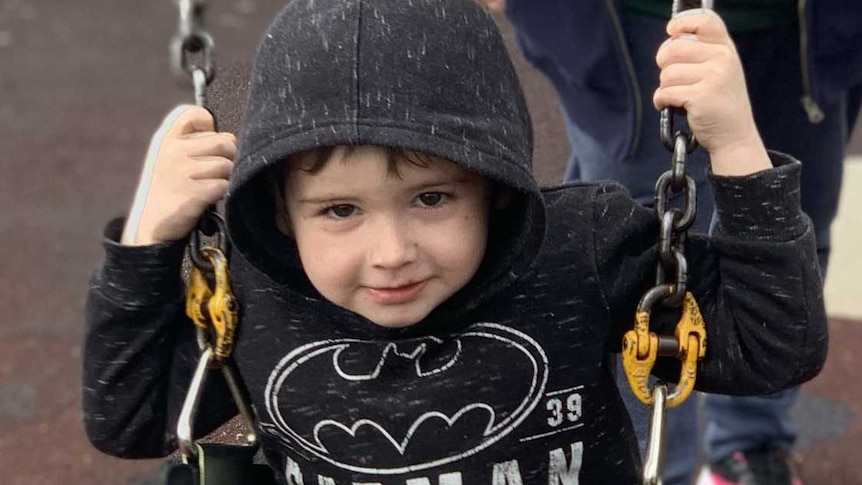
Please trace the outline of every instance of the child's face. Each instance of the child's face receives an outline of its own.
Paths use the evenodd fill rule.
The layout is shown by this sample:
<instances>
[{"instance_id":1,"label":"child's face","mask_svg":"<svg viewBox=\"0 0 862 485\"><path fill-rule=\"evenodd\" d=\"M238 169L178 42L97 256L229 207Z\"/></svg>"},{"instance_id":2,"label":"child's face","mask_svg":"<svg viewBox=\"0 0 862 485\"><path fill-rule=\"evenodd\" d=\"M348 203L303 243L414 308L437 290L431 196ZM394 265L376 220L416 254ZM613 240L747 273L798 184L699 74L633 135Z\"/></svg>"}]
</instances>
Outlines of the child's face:
<instances>
[{"instance_id":1,"label":"child's face","mask_svg":"<svg viewBox=\"0 0 862 485\"><path fill-rule=\"evenodd\" d=\"M358 146L349 151L344 147L337 147L323 168L315 173L295 168L306 165L302 154L287 171L285 198L291 233L295 237L303 267L311 282L324 297L385 327L405 327L418 322L467 283L476 272L482 260L487 242L490 205L490 184L485 178L462 169L453 163L428 156L426 167L403 161L397 164L397 175L389 167L388 151L378 147Z\"/></svg>"}]
</instances>

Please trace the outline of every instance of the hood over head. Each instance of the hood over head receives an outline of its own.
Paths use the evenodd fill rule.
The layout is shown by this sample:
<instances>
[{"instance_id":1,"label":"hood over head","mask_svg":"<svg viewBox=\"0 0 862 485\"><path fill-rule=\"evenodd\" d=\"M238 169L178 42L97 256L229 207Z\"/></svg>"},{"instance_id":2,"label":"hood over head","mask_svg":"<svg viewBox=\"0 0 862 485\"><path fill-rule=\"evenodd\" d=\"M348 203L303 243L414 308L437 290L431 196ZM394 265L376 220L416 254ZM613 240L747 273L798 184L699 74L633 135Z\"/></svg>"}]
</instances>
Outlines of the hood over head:
<instances>
[{"instance_id":1,"label":"hood over head","mask_svg":"<svg viewBox=\"0 0 862 485\"><path fill-rule=\"evenodd\" d=\"M248 101L226 208L229 231L234 247L252 264L275 281L312 298L321 298L303 273L294 242L276 229L274 198L265 173L267 168L300 151L343 144L379 145L427 153L452 161L513 189L515 196L506 209L495 210L485 260L473 281L434 312L450 315L456 308L467 309L524 273L537 255L544 234L545 210L531 170L532 138L530 120L518 79L493 18L472 0L293 0L286 5L262 38L254 62Z\"/></svg>"}]
</instances>

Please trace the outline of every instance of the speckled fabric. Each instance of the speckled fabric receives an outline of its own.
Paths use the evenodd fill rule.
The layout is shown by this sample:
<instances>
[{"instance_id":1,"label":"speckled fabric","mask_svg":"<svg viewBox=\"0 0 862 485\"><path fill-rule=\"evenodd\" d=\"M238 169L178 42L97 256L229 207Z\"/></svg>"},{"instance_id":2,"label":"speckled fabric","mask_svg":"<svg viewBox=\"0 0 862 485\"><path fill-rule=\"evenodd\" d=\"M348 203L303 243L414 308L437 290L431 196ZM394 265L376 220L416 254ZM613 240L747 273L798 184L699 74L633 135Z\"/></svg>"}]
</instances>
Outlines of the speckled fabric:
<instances>
[{"instance_id":1,"label":"speckled fabric","mask_svg":"<svg viewBox=\"0 0 862 485\"><path fill-rule=\"evenodd\" d=\"M576 184L539 190L529 172L529 122L518 84L493 21L470 0L294 0L264 37L256 62L238 162L227 205L233 252L231 261L234 290L241 307L241 326L234 358L257 413L259 437L267 460L284 484L636 484L640 462L630 426L610 372L624 331L630 328L639 297L654 284L658 227L654 212L636 204L616 184ZM385 329L320 297L302 273L293 241L275 230L270 191L261 183L259 173L294 151L337 143L371 143L426 151L450 159L511 187L519 195L493 218L487 257L474 280L418 324L399 330ZM691 236L686 244L690 288L699 302L708 330L708 353L699 370L697 387L705 391L736 394L768 393L804 382L821 370L827 346L825 310L811 224L799 210L799 163L772 153L774 168L748 177L713 177L720 220L714 238ZM184 311L179 279L182 243L132 248L117 245L122 224L114 223L106 231L106 260L94 275L88 295L83 381L83 404L88 437L97 448L120 457L160 457L175 449L175 422L199 351ZM206 434L236 413L216 373L212 373L196 421L196 431ZM675 312L654 310L653 328L661 334L673 334ZM654 372L674 380L679 367L663 362Z\"/></svg>"}]
</instances>

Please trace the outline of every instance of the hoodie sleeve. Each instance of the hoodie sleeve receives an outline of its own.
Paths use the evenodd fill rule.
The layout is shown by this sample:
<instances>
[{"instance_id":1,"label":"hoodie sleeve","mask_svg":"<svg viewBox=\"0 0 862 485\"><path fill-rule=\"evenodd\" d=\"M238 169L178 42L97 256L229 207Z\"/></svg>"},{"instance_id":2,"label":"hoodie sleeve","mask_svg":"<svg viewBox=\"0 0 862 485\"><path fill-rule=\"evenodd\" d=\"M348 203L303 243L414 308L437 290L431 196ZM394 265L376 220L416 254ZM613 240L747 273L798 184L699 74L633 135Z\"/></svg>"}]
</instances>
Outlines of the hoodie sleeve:
<instances>
[{"instance_id":1,"label":"hoodie sleeve","mask_svg":"<svg viewBox=\"0 0 862 485\"><path fill-rule=\"evenodd\" d=\"M708 392L738 395L770 393L808 381L819 372L825 360L827 348L826 316L812 223L800 210L800 163L783 155L770 153L774 168L743 177L711 177L719 222L711 238L691 234L684 250L688 265L688 289L694 294L704 318L707 331L707 356L698 366L697 389ZM598 274L613 323L610 345L619 352L622 333L632 328L637 303L642 295L655 284L658 224L653 211L637 206L619 187L605 186L598 193L594 228ZM659 303L652 311L651 330L661 335L672 335L679 316L677 309L664 309ZM674 359L660 357L653 373L674 383L679 377L679 363ZM627 224L619 224L620 217L627 220Z\"/></svg>"},{"instance_id":2,"label":"hoodie sleeve","mask_svg":"<svg viewBox=\"0 0 862 485\"><path fill-rule=\"evenodd\" d=\"M87 297L83 361L83 405L85 429L92 444L98 449L111 455L127 458L147 458L165 456L176 448L176 422L199 356L193 324L184 316L184 290L181 278L181 267L184 250L183 242L140 247L123 246L117 243L124 221L116 220L106 228L104 244L106 254L102 266L93 274ZM199 436L210 432L236 413L225 386L210 374L205 389L194 428Z\"/></svg>"}]
</instances>

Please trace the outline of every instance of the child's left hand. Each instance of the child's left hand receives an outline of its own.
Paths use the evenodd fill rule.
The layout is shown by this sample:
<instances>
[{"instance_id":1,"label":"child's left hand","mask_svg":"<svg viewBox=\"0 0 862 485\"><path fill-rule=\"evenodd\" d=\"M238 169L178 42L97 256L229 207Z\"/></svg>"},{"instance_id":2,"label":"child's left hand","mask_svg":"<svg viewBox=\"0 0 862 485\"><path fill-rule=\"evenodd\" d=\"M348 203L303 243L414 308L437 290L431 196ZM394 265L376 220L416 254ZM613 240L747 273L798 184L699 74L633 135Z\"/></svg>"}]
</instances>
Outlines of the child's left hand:
<instances>
[{"instance_id":1,"label":"child's left hand","mask_svg":"<svg viewBox=\"0 0 862 485\"><path fill-rule=\"evenodd\" d=\"M506 6L506 0L478 0L478 2L487 8L492 12L497 13L504 13Z\"/></svg>"},{"instance_id":2,"label":"child's left hand","mask_svg":"<svg viewBox=\"0 0 862 485\"><path fill-rule=\"evenodd\" d=\"M658 110L668 106L682 107L686 110L689 125L701 146L710 152L713 173L720 175L745 175L770 168L771 164L754 122L741 62L735 47L721 18L711 10L687 10L668 22L667 31L670 37L658 50L656 61L661 70L659 87L654 94L654 105Z\"/></svg>"}]
</instances>

